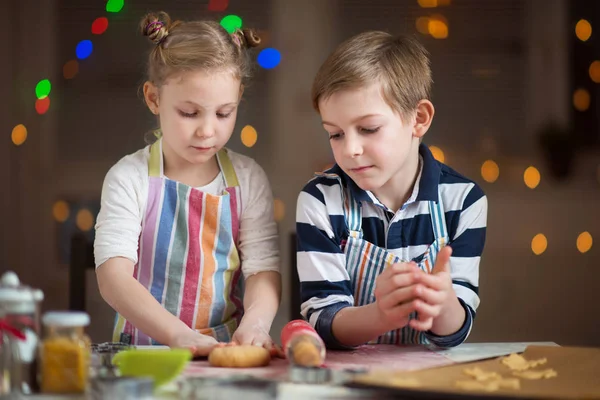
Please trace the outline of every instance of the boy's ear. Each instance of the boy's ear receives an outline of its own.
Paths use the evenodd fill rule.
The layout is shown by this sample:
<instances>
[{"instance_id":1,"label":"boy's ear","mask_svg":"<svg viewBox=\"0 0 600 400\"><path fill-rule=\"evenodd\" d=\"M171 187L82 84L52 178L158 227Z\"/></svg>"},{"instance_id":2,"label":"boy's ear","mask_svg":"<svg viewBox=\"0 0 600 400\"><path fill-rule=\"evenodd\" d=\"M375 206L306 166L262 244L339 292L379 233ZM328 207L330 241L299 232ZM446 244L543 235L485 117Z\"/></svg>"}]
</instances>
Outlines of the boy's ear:
<instances>
[{"instance_id":1,"label":"boy's ear","mask_svg":"<svg viewBox=\"0 0 600 400\"><path fill-rule=\"evenodd\" d=\"M433 117L435 112L433 104L428 100L421 100L418 104L415 111L415 120L413 132L413 136L418 138L422 138L428 130L432 122Z\"/></svg>"},{"instance_id":2,"label":"boy's ear","mask_svg":"<svg viewBox=\"0 0 600 400\"><path fill-rule=\"evenodd\" d=\"M158 115L159 113L159 92L157 87L150 81L145 81L143 88L144 98L146 103L150 110L153 114Z\"/></svg>"},{"instance_id":3,"label":"boy's ear","mask_svg":"<svg viewBox=\"0 0 600 400\"><path fill-rule=\"evenodd\" d=\"M243 84L240 85L239 95L239 99L241 100L244 90L245 89Z\"/></svg>"}]
</instances>

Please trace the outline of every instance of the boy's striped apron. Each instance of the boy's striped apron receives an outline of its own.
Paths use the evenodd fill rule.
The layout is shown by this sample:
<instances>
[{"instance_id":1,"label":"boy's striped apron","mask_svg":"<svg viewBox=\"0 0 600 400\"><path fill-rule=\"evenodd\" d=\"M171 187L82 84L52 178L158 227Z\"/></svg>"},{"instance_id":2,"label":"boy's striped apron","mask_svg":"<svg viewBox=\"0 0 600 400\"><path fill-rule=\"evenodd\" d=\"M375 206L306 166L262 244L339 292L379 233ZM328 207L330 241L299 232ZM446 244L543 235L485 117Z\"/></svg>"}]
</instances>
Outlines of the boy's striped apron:
<instances>
[{"instance_id":1,"label":"boy's striped apron","mask_svg":"<svg viewBox=\"0 0 600 400\"><path fill-rule=\"evenodd\" d=\"M406 262L410 260L402 260L394 254L363 239L361 204L354 199L348 188L344 188L341 179L337 174L323 173L318 176L338 179L342 188L345 220L348 228L348 237L344 250L346 258L346 269L349 275L354 298L354 306L362 306L376 302L374 292L376 279L386 267L398 262ZM447 230L441 193L438 193L438 202L429 201L429 208L435 239L423 255L413 259L424 272L431 273L439 250L447 244L449 239ZM414 330L408 326L385 333L369 343L400 344L424 344L428 342L422 332ZM410 319L416 318L416 313L410 314Z\"/></svg>"},{"instance_id":2,"label":"boy's striped apron","mask_svg":"<svg viewBox=\"0 0 600 400\"><path fill-rule=\"evenodd\" d=\"M241 207L240 189L235 171L225 149L218 152L217 159L227 189L220 195L213 195L167 178L163 173L162 139L150 146L148 200L139 241L138 260L134 270L134 276L153 296L162 306L189 326L204 334L210 335L223 342L230 341L243 313L239 280L241 272L239 255L236 246L238 238L239 218ZM112 341L124 341L137 345L159 344L117 314Z\"/></svg>"}]
</instances>

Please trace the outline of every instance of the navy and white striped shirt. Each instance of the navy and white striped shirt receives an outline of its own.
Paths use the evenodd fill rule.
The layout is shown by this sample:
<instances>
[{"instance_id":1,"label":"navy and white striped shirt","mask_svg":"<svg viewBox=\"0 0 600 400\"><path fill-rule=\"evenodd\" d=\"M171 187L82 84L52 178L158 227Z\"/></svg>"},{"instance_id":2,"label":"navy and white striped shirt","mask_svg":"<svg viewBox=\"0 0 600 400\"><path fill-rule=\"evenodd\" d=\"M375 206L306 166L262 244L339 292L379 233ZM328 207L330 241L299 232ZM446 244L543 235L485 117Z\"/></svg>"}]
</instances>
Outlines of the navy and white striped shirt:
<instances>
[{"instance_id":1,"label":"navy and white striped shirt","mask_svg":"<svg viewBox=\"0 0 600 400\"><path fill-rule=\"evenodd\" d=\"M361 203L363 239L379 247L384 248L404 260L411 260L421 256L435 239L430 216L429 201L438 201L438 190L442 197L447 228L453 253L450 262L453 287L466 312L466 318L461 330L444 338L427 331L426 337L432 343L442 347L451 347L462 343L469 334L479 301L478 293L479 265L485 241L487 214L487 199L479 186L447 166L434 159L426 145L422 144L419 149L421 163L420 172L410 199L395 213L378 201L372 193L362 190L336 165L328 171L339 175L344 186L348 187L355 199ZM317 177L307 184L298 197L296 221L298 243L297 260L301 294L301 313L315 328L330 347L342 346L333 336L331 328L334 316L342 308L355 305L343 247L348 235L339 180Z\"/></svg>"}]
</instances>

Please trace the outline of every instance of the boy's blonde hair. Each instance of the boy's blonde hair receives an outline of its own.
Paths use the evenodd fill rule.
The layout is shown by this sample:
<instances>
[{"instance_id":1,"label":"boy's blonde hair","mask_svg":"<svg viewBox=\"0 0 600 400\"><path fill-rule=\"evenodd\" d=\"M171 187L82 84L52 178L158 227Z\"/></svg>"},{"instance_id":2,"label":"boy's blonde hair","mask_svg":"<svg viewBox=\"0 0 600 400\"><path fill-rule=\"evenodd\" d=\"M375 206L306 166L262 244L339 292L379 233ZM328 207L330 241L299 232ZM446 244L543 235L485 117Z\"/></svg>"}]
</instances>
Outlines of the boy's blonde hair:
<instances>
[{"instance_id":1,"label":"boy's blonde hair","mask_svg":"<svg viewBox=\"0 0 600 400\"><path fill-rule=\"evenodd\" d=\"M164 12L146 14L140 22L141 33L149 38L155 45L149 55L147 66L148 80L159 87L164 83L166 79L175 74L192 70L222 71L230 69L234 75L244 83L250 77L252 64L246 50L251 47L259 46L260 39L253 30L247 29L242 30L238 29L231 35L218 23L213 21L192 21L188 22L176 21L172 22L168 14Z\"/></svg>"},{"instance_id":2,"label":"boy's blonde hair","mask_svg":"<svg viewBox=\"0 0 600 400\"><path fill-rule=\"evenodd\" d=\"M415 109L419 101L425 99L429 100L432 82L429 57L429 53L417 40L407 36L393 36L388 33L379 31L370 31L355 36L342 43L327 59L319 70L314 80L312 88L312 100L314 109L319 113L319 101L327 98L338 91L348 89L354 89L377 82L381 82L383 98L389 106L403 117L411 114Z\"/></svg>"}]
</instances>

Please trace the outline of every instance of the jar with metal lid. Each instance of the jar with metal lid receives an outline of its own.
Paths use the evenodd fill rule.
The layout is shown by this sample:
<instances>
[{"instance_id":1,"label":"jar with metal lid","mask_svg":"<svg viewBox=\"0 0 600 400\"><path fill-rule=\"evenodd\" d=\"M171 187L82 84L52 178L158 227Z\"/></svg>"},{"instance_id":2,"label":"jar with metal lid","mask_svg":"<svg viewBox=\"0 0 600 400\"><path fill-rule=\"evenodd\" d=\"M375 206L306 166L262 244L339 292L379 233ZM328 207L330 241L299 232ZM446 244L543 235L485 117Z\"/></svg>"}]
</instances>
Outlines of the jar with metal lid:
<instances>
[{"instance_id":1,"label":"jar with metal lid","mask_svg":"<svg viewBox=\"0 0 600 400\"><path fill-rule=\"evenodd\" d=\"M13 333L7 337L17 354L11 365L11 378L14 382L11 390L20 392L24 394L30 394L38 391L37 366L37 351L39 343L39 312L40 304L43 299L43 293L38 289L33 289L27 286L21 285L17 276L14 272L10 271L5 273L0 281L0 310L2 324Z\"/></svg>"},{"instance_id":2,"label":"jar with metal lid","mask_svg":"<svg viewBox=\"0 0 600 400\"><path fill-rule=\"evenodd\" d=\"M41 346L40 352L41 392L46 393L84 393L87 386L91 344L89 337L84 332L85 327L89 325L90 321L89 314L82 312L66 312L47 312L42 318L45 334Z\"/></svg>"}]
</instances>

